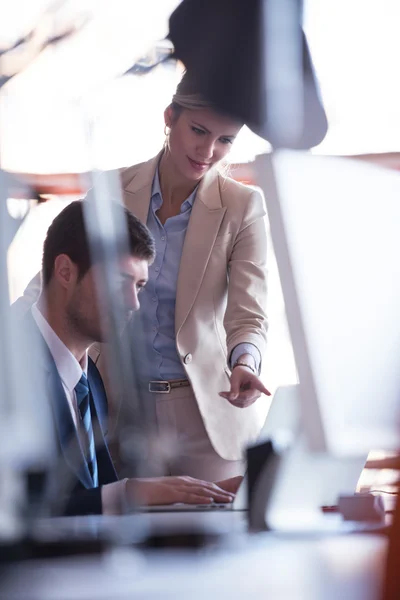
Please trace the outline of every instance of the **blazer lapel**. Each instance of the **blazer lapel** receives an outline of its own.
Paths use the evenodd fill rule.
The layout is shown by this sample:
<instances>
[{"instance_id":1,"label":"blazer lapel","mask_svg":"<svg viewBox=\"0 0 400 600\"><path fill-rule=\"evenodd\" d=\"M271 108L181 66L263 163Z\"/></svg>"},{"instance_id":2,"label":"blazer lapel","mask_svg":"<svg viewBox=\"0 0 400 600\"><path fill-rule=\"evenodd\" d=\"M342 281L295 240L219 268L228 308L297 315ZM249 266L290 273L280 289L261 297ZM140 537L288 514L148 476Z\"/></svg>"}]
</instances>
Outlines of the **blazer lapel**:
<instances>
[{"instance_id":1,"label":"blazer lapel","mask_svg":"<svg viewBox=\"0 0 400 600\"><path fill-rule=\"evenodd\" d=\"M93 487L92 479L81 447L68 403L62 384L52 357L49 352L48 363L48 376L49 396L51 401L55 423L62 453L66 462L71 469L85 488L89 489Z\"/></svg>"},{"instance_id":2,"label":"blazer lapel","mask_svg":"<svg viewBox=\"0 0 400 600\"><path fill-rule=\"evenodd\" d=\"M211 253L214 244L227 208L222 206L217 173L213 171L206 175L199 187L192 210L183 248L178 276L175 313L175 330L177 336L196 299Z\"/></svg>"},{"instance_id":3,"label":"blazer lapel","mask_svg":"<svg viewBox=\"0 0 400 600\"><path fill-rule=\"evenodd\" d=\"M154 177L162 151L158 155L145 163L125 169L121 174L121 183L123 191L124 204L142 223L146 224L151 197L151 190Z\"/></svg>"}]
</instances>

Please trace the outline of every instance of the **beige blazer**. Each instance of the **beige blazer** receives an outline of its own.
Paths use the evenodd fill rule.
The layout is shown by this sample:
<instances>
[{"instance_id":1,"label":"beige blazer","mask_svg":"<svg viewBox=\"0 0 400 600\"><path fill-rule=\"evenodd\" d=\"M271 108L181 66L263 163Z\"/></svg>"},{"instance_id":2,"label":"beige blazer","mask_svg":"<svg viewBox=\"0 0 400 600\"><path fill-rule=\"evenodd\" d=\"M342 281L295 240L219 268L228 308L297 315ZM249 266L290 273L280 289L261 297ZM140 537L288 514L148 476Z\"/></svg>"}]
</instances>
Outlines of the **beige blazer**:
<instances>
[{"instance_id":1,"label":"beige blazer","mask_svg":"<svg viewBox=\"0 0 400 600\"><path fill-rule=\"evenodd\" d=\"M265 396L246 409L236 408L217 394L230 388L228 358L236 345L242 342L254 343L263 355L266 342L266 260L267 250L264 201L259 193L248 187L220 175L215 170L205 175L200 184L192 210L182 253L177 286L175 324L177 349L195 396L211 442L218 454L229 461L241 459L246 445L256 440L266 417L267 403ZM123 170L121 174L124 201L128 209L146 224L151 196L152 184L160 154L149 161ZM101 352L93 348L92 354L104 376L104 368ZM26 292L33 298L32 289Z\"/></svg>"},{"instance_id":2,"label":"beige blazer","mask_svg":"<svg viewBox=\"0 0 400 600\"><path fill-rule=\"evenodd\" d=\"M200 184L193 207L184 243L177 284L175 324L177 350L193 389L207 432L216 451L225 459L234 460L242 458L242 451L249 442L255 441L265 420L267 401L263 396L253 405L245 409L236 408L217 394L221 391L230 390L228 358L236 345L242 342L252 343L264 354L266 339L266 262L267 250L264 202L259 193L229 178L222 177L215 170L206 175ZM124 199L127 208L146 224L151 196L152 184L159 156L149 161L126 169L121 176Z\"/></svg>"}]
</instances>

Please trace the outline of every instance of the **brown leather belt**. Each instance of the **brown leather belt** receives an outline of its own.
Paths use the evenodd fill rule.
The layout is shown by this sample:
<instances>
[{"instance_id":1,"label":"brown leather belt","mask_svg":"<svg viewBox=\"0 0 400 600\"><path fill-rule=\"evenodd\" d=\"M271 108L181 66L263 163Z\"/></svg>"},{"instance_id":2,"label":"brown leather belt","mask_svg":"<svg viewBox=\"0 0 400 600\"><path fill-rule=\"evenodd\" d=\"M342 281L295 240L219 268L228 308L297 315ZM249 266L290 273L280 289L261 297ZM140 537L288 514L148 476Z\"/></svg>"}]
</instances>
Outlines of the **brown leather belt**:
<instances>
[{"instance_id":1,"label":"brown leather belt","mask_svg":"<svg viewBox=\"0 0 400 600\"><path fill-rule=\"evenodd\" d=\"M170 393L173 389L190 386L190 383L188 379L176 379L178 380L162 381L150 381L148 389L152 393L159 393L166 394Z\"/></svg>"}]
</instances>

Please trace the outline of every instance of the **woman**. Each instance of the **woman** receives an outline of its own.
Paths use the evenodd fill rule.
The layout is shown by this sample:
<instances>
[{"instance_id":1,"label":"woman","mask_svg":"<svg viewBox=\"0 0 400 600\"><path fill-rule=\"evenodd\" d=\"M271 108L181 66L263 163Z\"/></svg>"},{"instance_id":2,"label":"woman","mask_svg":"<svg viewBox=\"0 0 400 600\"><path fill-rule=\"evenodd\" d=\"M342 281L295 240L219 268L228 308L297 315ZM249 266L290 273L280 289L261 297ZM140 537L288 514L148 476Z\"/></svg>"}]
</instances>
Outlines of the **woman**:
<instances>
[{"instance_id":1,"label":"woman","mask_svg":"<svg viewBox=\"0 0 400 600\"><path fill-rule=\"evenodd\" d=\"M175 449L175 459L169 459L163 467L164 474L185 475L215 481L244 474L243 451L246 445L256 440L265 419L267 406L260 394L270 394L259 378L266 337L266 237L264 221L265 211L263 200L259 193L222 175L219 170L243 124L215 111L195 90L189 76L185 74L170 105L165 111L166 143L159 155L147 162L125 169L121 175L124 201L128 209L147 225L155 237L157 254L149 274L149 281L142 293L140 316L145 337L140 342L139 372L146 373L146 384L154 401L157 423L160 434L167 433ZM106 370L104 352L99 357L92 353L104 377ZM166 455L164 446L160 454Z\"/></svg>"},{"instance_id":2,"label":"woman","mask_svg":"<svg viewBox=\"0 0 400 600\"><path fill-rule=\"evenodd\" d=\"M150 270L149 281L142 294L140 315L145 335L145 350L142 354L148 367L149 389L154 395L158 425L161 432L168 429L176 443L178 459L168 466L170 471L215 480L243 474L243 447L256 439L266 415L266 403L259 395L269 393L258 377L266 336L266 239L263 201L259 193L220 174L219 167L229 151L242 124L216 112L194 89L190 78L186 72L171 103L165 111L166 143L159 155L150 161L125 169L121 175L125 205L149 227L156 240L157 257Z\"/></svg>"}]
</instances>

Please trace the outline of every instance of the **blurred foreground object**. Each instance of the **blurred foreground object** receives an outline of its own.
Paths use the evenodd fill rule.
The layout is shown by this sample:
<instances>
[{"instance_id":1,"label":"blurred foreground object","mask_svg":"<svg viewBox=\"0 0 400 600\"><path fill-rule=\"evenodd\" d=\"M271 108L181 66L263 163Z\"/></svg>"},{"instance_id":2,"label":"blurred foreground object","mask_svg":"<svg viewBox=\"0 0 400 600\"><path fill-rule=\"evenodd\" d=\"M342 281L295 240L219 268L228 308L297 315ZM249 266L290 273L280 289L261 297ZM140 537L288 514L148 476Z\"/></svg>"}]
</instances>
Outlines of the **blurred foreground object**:
<instances>
[{"instance_id":1,"label":"blurred foreground object","mask_svg":"<svg viewBox=\"0 0 400 600\"><path fill-rule=\"evenodd\" d=\"M394 521L389 538L389 549L387 559L384 590L383 600L398 600L400 597L400 521L400 505L398 501L395 511Z\"/></svg>"},{"instance_id":2,"label":"blurred foreground object","mask_svg":"<svg viewBox=\"0 0 400 600\"><path fill-rule=\"evenodd\" d=\"M348 156L348 158L352 158L372 163L385 168L396 170L400 171L400 152L386 152L384 153L376 153L364 154Z\"/></svg>"},{"instance_id":3,"label":"blurred foreground object","mask_svg":"<svg viewBox=\"0 0 400 600\"><path fill-rule=\"evenodd\" d=\"M306 39L301 27L301 2L294 0L184 0L171 16L169 37L175 48L174 54L198 80L198 85L204 95L222 111L237 118L277 148L307 149L321 142L327 131L327 119L318 94L310 55Z\"/></svg>"},{"instance_id":4,"label":"blurred foreground object","mask_svg":"<svg viewBox=\"0 0 400 600\"><path fill-rule=\"evenodd\" d=\"M86 21L86 17L82 14L78 14L74 20L65 21L61 26L56 24L57 9L61 7L57 4L45 11L36 24L27 34L20 37L12 44L8 47L4 48L0 48L0 87L31 64L45 48L61 41L65 40L75 33L79 31Z\"/></svg>"}]
</instances>

